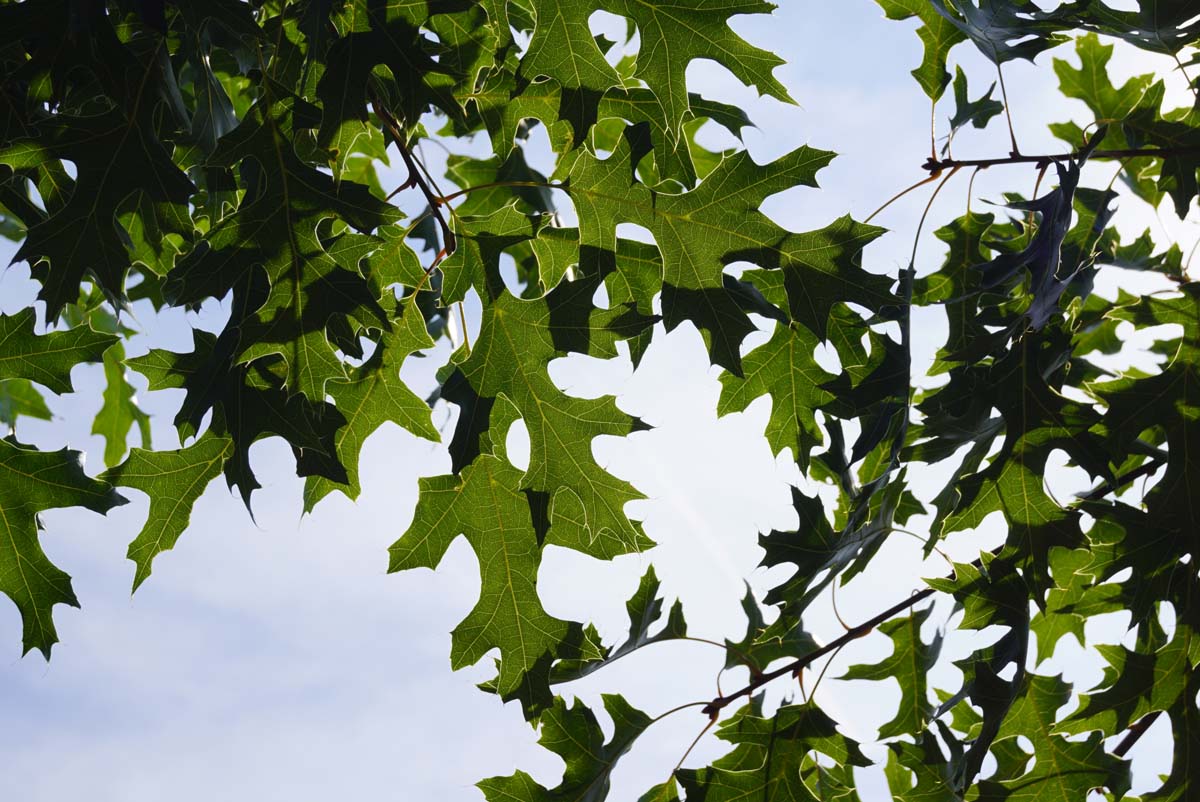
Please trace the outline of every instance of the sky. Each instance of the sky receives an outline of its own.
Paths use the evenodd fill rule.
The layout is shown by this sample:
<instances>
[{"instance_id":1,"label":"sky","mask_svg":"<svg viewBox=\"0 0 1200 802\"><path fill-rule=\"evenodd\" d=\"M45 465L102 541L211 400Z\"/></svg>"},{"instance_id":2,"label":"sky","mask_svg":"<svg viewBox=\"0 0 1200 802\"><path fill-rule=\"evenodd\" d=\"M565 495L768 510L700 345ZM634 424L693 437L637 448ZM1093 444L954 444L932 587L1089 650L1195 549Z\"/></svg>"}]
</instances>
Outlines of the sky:
<instances>
[{"instance_id":1,"label":"sky","mask_svg":"<svg viewBox=\"0 0 1200 802\"><path fill-rule=\"evenodd\" d=\"M41 542L52 560L71 574L83 609L55 608L61 641L48 665L36 653L20 658L20 620L13 605L0 601L0 744L7 795L32 802L87 796L93 802L232 799L303 801L336 798L481 800L475 781L521 768L548 786L560 779L562 762L540 748L518 709L474 689L490 675L489 662L451 673L449 632L478 599L478 565L465 540L457 540L438 569L386 575L387 550L411 521L419 477L449 472L446 450L389 424L368 441L362 456L363 494L355 504L335 493L305 517L290 452L278 439L255 445L251 459L265 487L256 495L254 520L220 480L209 486L177 548L157 558L153 575L133 597L125 546L143 524L147 501L137 492L106 517L70 510L48 512ZM745 625L738 603L748 583L760 593L785 575L758 569L757 532L795 526L787 485L797 477L786 455L776 460L762 437L770 402L761 398L743 414L715 417L719 370L708 366L700 336L687 325L657 339L636 373L626 357L605 361L575 355L551 365L553 379L575 395L617 394L621 408L654 424L652 431L594 443L599 462L649 496L627 508L659 546L606 564L553 546L546 551L538 589L551 615L596 622L608 643L622 637L626 624L623 605L647 567L654 564L668 597L681 598L696 637L740 638ZM842 154L819 176L822 190L795 189L770 198L764 211L793 231L820 227L848 211L861 220L893 193L917 180L928 149L928 103L908 72L921 58L913 24L887 21L871 0L785 0L774 16L735 18L737 31L790 62L776 73L799 105L759 99L720 67L701 62L688 69L690 89L744 106L758 126L745 135L750 153L761 163L806 143ZM594 705L600 692L618 691L650 714L713 696L723 651L701 643L674 643L649 648L566 688ZM893 683L846 683L832 679L854 663L875 661L888 653L887 639L872 635L842 651L817 696L849 735L870 741L900 697ZM892 538L872 568L838 593L839 611L852 624L895 602L947 568L938 560L922 565L916 540ZM1081 105L1058 97L1049 58L1072 56L1064 47L1006 72L1018 138L1026 152L1060 152L1045 123L1083 115ZM668 776L706 720L693 710L666 718L643 737L614 774L613 800L629 800ZM47 448L71 447L90 453L89 471L99 472L103 442L89 433L103 384L98 365L74 370L76 393L53 400L54 422L21 422L21 438ZM893 276L906 261L925 196L915 195L877 219L893 232L867 250L866 269ZM1129 235L1151 225L1157 238L1193 245L1200 226L1126 202L1118 220ZM190 349L185 325L135 310L135 354L149 346ZM142 392L138 399L154 414L154 446L175 446L171 421L179 391ZM1101 676L1094 659L1064 643L1044 672L1064 671L1084 689ZM0 312L13 313L37 292L19 263L0 275ZM956 142L957 156L1005 154L1008 136L999 128L964 132ZM999 541L997 528L952 536L946 550L967 560ZM405 364L404 375L419 390L433 388L433 369L447 357L444 347ZM949 185L931 212L931 228L963 212L966 177ZM1139 745L1139 782L1165 767L1163 732ZM994 170L975 181L976 204L1024 179ZM978 94L991 80L989 67L964 45L956 51ZM935 315L916 322L916 343L927 361L943 329ZM822 641L838 636L840 629L823 599L809 625ZM919 246L918 270L933 269L942 249L927 231ZM1137 54L1116 59L1117 78L1161 65ZM721 743L710 736L698 745L685 765L701 765L722 753ZM887 799L878 769L862 771L864 800ZM1047 479L1058 490L1079 490L1078 478L1063 469ZM1090 634L1119 639L1120 622L1100 621ZM438 407L434 422L449 433L453 416ZM965 653L972 644L951 639L945 656ZM736 670L721 678L726 690L745 680ZM771 698L796 691L783 682ZM936 677L953 688L953 670Z\"/></svg>"}]
</instances>

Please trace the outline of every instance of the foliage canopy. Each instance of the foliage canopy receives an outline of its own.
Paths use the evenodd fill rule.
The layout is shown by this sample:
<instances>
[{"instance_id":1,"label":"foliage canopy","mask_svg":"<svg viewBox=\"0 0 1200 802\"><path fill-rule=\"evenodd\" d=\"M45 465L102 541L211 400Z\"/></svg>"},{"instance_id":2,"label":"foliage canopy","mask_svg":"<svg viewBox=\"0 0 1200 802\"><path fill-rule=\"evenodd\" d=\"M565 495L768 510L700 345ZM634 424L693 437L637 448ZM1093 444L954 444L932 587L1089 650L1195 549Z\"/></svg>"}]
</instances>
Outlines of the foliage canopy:
<instances>
[{"instance_id":1,"label":"foliage canopy","mask_svg":"<svg viewBox=\"0 0 1200 802\"><path fill-rule=\"evenodd\" d=\"M714 60L766 96L792 102L772 72L783 60L735 34L730 17L771 12L760 0L388 0L225 0L182 4L126 0L30 0L0 3L0 232L14 240L40 288L37 303L0 322L0 557L0 588L21 611L24 649L51 655L54 605L77 603L68 575L41 551L39 514L76 505L104 514L131 488L150 495L148 521L129 543L135 590L188 527L193 503L219 475L249 504L259 483L248 455L256 440L280 436L292 447L308 510L334 490L356 498L361 445L385 421L436 441L429 406L448 403L459 413L449 443L454 473L423 479L413 524L390 549L390 571L435 566L460 534L480 558L480 602L452 632L453 668L499 653L489 691L517 704L566 768L560 785L547 789L523 771L479 783L488 800L603 800L616 762L656 720L615 693L603 698L611 736L590 708L555 691L635 650L689 635L681 607L668 606L652 569L628 603L629 635L606 645L589 623L556 619L539 600L536 575L547 544L606 560L654 545L625 505L643 495L596 462L592 441L647 428L608 397L576 398L550 379L549 363L569 354L640 361L658 328L693 324L722 373L719 413L736 412L769 395L768 444L824 489L817 497L795 488L796 529L762 534L763 565L792 569L763 600L746 597L747 636L726 646L729 666L746 669L746 685L698 704L731 750L709 767L678 769L644 800L856 799L854 769L868 757L809 696L774 707L761 691L801 674L850 640L878 629L894 648L880 663L850 667L846 679L899 682L901 704L879 733L895 800L1082 800L1095 788L1118 800L1130 789L1129 749L1156 718L1167 716L1176 748L1171 770L1144 798L1179 801L1200 796L1200 611L1196 562L1200 527L1200 290L1178 245L1121 239L1113 226L1117 181L1141 201L1186 215L1198 193L1200 106L1170 108L1157 75L1110 82L1111 41L1171 57L1185 75L1200 69L1200 19L1191 0L1142 0L1132 12L1085 0L1044 9L1030 0L876 0L890 19L917 18L925 57L912 73L940 116L951 103L949 138L924 164L933 193L962 171L1025 164L1040 171L1035 197L1007 196L1009 213L969 211L934 231L947 248L942 265L913 262L893 276L864 269L864 251L884 229L843 215L817 231L788 231L759 210L770 195L816 183L834 153L804 145L765 165L740 150L711 152L696 137L709 124L737 136L751 122L741 109L691 91L684 74L695 59ZM862 571L889 537L920 521L926 546L1000 516L1006 540L833 642L818 646L803 624L813 600ZM1053 60L1063 95L1086 103L1094 124L1056 123L1061 154L998 154L979 160L951 156L954 134L1006 122L1003 64L1069 45L1075 56ZM20 417L49 417L43 393L70 393L72 367L102 362L107 387L94 430L106 439L103 474L86 475L77 452L40 450L17 439ZM1085 695L1038 669L1065 635L1080 640L1092 615L1129 612L1126 642L1095 647L1110 669ZM194 327L192 350L126 354L130 308L195 310L215 299L231 310L220 331ZM927 675L943 658L927 598L953 597L957 630L1001 633L959 661L960 686L936 690ZM129 371L158 388L185 391L174 421L185 447L153 451ZM457 346L428 402L401 381L401 364L447 337ZM945 315L949 330L927 380L913 372L911 318L917 309ZM451 156L446 177L431 175L420 157L423 140L479 134L491 144L490 157ZM973 101L966 74L946 61L963 44L995 63L997 84ZM1094 483L1073 500L1053 497L1042 478L1061 452ZM1144 368L1115 371L1104 361L1142 328L1156 336ZM376 172L389 158L408 172L400 191L422 199L425 212L405 218ZM1101 271L1153 275L1113 301L1092 292ZM912 492L911 475L937 464L950 479L929 505ZM520 419L531 436L528 468L516 467L505 452L505 433ZM462 302L473 295L483 304L477 338L453 339ZM594 35L590 20L599 9L628 20L625 42ZM555 165L545 176L527 158L534 126L545 129ZM1108 187L1087 186L1083 166L1102 161L1115 168ZM747 350L744 339L764 325L771 339ZM818 364L819 346L837 353L837 370ZM646 242L618 234L621 223L645 229Z\"/></svg>"}]
</instances>

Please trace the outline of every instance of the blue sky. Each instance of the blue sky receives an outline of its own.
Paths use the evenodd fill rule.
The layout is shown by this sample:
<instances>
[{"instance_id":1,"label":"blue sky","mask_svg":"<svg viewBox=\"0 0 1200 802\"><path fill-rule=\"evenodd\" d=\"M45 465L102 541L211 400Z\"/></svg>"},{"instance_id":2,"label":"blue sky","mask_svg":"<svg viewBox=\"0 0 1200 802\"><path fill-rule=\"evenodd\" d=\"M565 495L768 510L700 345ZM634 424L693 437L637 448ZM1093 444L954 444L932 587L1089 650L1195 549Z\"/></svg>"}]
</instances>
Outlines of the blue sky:
<instances>
[{"instance_id":1,"label":"blue sky","mask_svg":"<svg viewBox=\"0 0 1200 802\"><path fill-rule=\"evenodd\" d=\"M477 599L478 567L465 541L457 541L438 570L386 576L387 549L411 520L418 478L450 469L444 449L387 426L363 450L363 497L354 504L335 494L301 518L301 482L291 476L291 454L278 440L258 444L252 458L265 487L255 497L256 524L219 480L197 504L192 526L174 550L157 558L152 578L131 598L132 564L124 558L126 544L143 523L146 502L138 493L106 518L67 510L48 513L42 543L53 560L72 574L83 610L55 609L62 642L47 665L36 654L20 659L20 622L12 604L0 603L0 745L9 795L32 802L83 796L94 802L152 800L381 798L479 800L474 781L521 767L551 785L562 771L518 713L473 688L490 674L486 664L451 673L448 633ZM623 632L623 602L653 562L669 595L681 597L696 636L740 637L743 581L762 591L781 576L757 570L756 532L795 523L787 492L795 467L772 457L761 435L770 405L762 398L743 414L716 419L717 369L708 367L699 336L687 326L658 339L636 374L626 361L573 357L555 364L551 373L566 390L581 395L617 393L621 407L658 427L622 441L603 439L594 448L602 463L650 496L629 509L660 545L651 552L604 563L552 547L544 560L538 587L551 614L596 622L610 642ZM794 231L818 227L849 211L861 220L891 194L917 179L928 148L928 104L908 72L921 58L913 25L886 21L871 0L787 1L773 18L740 18L734 25L744 36L790 60L776 72L800 106L762 101L717 66L697 63L688 71L692 90L746 106L759 128L747 133L747 145L760 163L805 143L842 153L820 176L823 190L792 190L768 200L767 213ZM619 690L652 715L683 702L712 697L721 651L686 642L646 650L569 688L591 703L601 691ZM1049 58L1071 56L1064 48L1007 72L1019 139L1026 152L1060 151L1044 125L1082 111L1056 94ZM944 573L944 564L921 565L914 540L889 543L878 565L839 594L841 615L852 622L902 598L926 576ZM685 712L654 726L617 770L612 799L625 800L664 780L704 721ZM84 367L74 373L78 393L56 400L54 422L22 424L22 437L46 447L71 446L91 453L96 471L103 443L88 433L101 391L99 368ZM869 740L899 699L895 687L825 680L819 698L852 735ZM924 196L881 215L880 223L895 230L867 252L867 269L893 275L906 260ZM1200 227L1127 206L1127 232L1147 226L1190 247ZM155 446L172 446L176 391L140 394L155 417ZM148 342L186 350L190 341L178 319L157 320L145 313L135 320ZM16 265L0 278L0 311L13 312L35 294L24 265ZM982 135L968 130L958 141L959 155L1007 153L1007 137L999 127ZM873 636L848 647L829 673L887 654L886 640ZM1063 647L1055 665L1086 686L1100 675L1079 649ZM949 186L930 216L935 225L963 212L966 178ZM951 554L970 555L996 542L996 529L951 539ZM990 68L964 47L957 51L977 93L992 81ZM430 388L441 350L404 367L415 387ZM994 197L1014 176L981 174L975 197ZM932 348L941 325L932 315L918 323L918 347ZM810 626L823 638L841 631L824 604ZM917 267L930 270L940 255L939 242L925 236ZM694 751L690 764L720 755L720 744L710 737ZM866 799L883 798L878 773L867 772ZM1145 57L1118 59L1118 70L1136 70ZM1077 488L1066 471L1048 480ZM742 679L735 671L722 679L728 689ZM1111 621L1096 634L1120 636Z\"/></svg>"}]
</instances>

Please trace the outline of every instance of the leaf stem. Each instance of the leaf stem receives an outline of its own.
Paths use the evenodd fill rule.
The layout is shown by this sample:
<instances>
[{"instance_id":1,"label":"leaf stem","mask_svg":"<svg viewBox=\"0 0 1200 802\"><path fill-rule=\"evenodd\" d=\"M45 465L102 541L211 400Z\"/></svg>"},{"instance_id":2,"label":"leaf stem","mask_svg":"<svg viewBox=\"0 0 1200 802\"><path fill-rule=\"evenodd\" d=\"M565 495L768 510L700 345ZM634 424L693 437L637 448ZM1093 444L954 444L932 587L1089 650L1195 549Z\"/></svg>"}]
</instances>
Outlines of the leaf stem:
<instances>
[{"instance_id":1,"label":"leaf stem","mask_svg":"<svg viewBox=\"0 0 1200 802\"><path fill-rule=\"evenodd\" d=\"M475 191L486 189L502 187L516 188L523 187L558 189L568 192L568 187L564 184L560 183L533 181L504 180L490 182L465 188L436 198L435 202L439 205L444 205L451 201Z\"/></svg>"},{"instance_id":2,"label":"leaf stem","mask_svg":"<svg viewBox=\"0 0 1200 802\"><path fill-rule=\"evenodd\" d=\"M932 100L930 111L930 139L931 151L930 149L931 158L937 159L936 140L936 100ZM952 155L950 148L950 142L948 139L947 146L947 153Z\"/></svg>"},{"instance_id":3,"label":"leaf stem","mask_svg":"<svg viewBox=\"0 0 1200 802\"><path fill-rule=\"evenodd\" d=\"M1020 157L1019 149L1015 135L1015 131L1011 114L1009 100L1007 93L1003 72L1001 65L997 62L996 66L1003 99L1003 103L1012 147L1011 157Z\"/></svg>"},{"instance_id":4,"label":"leaf stem","mask_svg":"<svg viewBox=\"0 0 1200 802\"><path fill-rule=\"evenodd\" d=\"M704 638L689 636L678 636L675 640L689 641L711 645L721 649L728 653L731 652L739 657L748 668L753 672L759 672L757 664L748 654L733 644L727 644Z\"/></svg>"},{"instance_id":5,"label":"leaf stem","mask_svg":"<svg viewBox=\"0 0 1200 802\"><path fill-rule=\"evenodd\" d=\"M670 777L673 778L700 740L716 722L716 718L714 715L706 724L696 736L688 747L671 772Z\"/></svg>"},{"instance_id":6,"label":"leaf stem","mask_svg":"<svg viewBox=\"0 0 1200 802\"><path fill-rule=\"evenodd\" d=\"M1184 64L1179 57L1178 53L1173 53L1172 56L1176 64L1188 87L1196 98L1197 102L1200 103L1200 85L1194 84L1187 72Z\"/></svg>"},{"instance_id":7,"label":"leaf stem","mask_svg":"<svg viewBox=\"0 0 1200 802\"><path fill-rule=\"evenodd\" d=\"M1183 265L1183 272L1185 276L1189 273L1190 266L1197 252L1200 251L1200 238L1198 238L1196 242L1190 250L1189 254Z\"/></svg>"},{"instance_id":8,"label":"leaf stem","mask_svg":"<svg viewBox=\"0 0 1200 802\"><path fill-rule=\"evenodd\" d=\"M1038 171L1033 190L1030 198L1031 202L1037 200L1037 195L1040 189L1041 184L1049 167L1049 162L1038 165ZM1036 212L1031 209L1028 216L1026 225L1031 239L1034 235L1033 231L1036 220Z\"/></svg>"},{"instance_id":9,"label":"leaf stem","mask_svg":"<svg viewBox=\"0 0 1200 802\"><path fill-rule=\"evenodd\" d=\"M703 701L695 701L679 705L664 712L656 716L651 720L650 724L656 723L661 720L677 712L694 707L706 705L707 703Z\"/></svg>"},{"instance_id":10,"label":"leaf stem","mask_svg":"<svg viewBox=\"0 0 1200 802\"><path fill-rule=\"evenodd\" d=\"M971 206L973 198L973 188L975 180L982 168L978 167L975 167L968 182L966 211L966 215L969 219L971 215Z\"/></svg>"},{"instance_id":11,"label":"leaf stem","mask_svg":"<svg viewBox=\"0 0 1200 802\"><path fill-rule=\"evenodd\" d=\"M836 590L838 583L836 579L830 584L830 596L832 609L836 619L846 632L852 628L846 622L839 612L836 599Z\"/></svg>"},{"instance_id":12,"label":"leaf stem","mask_svg":"<svg viewBox=\"0 0 1200 802\"><path fill-rule=\"evenodd\" d=\"M459 319L462 330L464 346L467 354L471 353L471 347L463 301L457 303Z\"/></svg>"},{"instance_id":13,"label":"leaf stem","mask_svg":"<svg viewBox=\"0 0 1200 802\"><path fill-rule=\"evenodd\" d=\"M910 259L909 271L915 271L915 262L921 235L924 224L931 209L933 204L943 188L958 171L962 167L958 166L954 166L938 185L932 194L924 210L919 222L914 239L913 247Z\"/></svg>"},{"instance_id":14,"label":"leaf stem","mask_svg":"<svg viewBox=\"0 0 1200 802\"><path fill-rule=\"evenodd\" d=\"M810 700L815 701L815 695L823 679L832 663L846 644L842 644L833 652L825 663L818 675L817 679L808 695Z\"/></svg>"},{"instance_id":15,"label":"leaf stem","mask_svg":"<svg viewBox=\"0 0 1200 802\"><path fill-rule=\"evenodd\" d=\"M868 223L895 202L902 198L909 193L924 185L936 180L939 176L938 172L934 172L933 174L921 180L898 192L889 199L864 220L864 224Z\"/></svg>"}]
</instances>

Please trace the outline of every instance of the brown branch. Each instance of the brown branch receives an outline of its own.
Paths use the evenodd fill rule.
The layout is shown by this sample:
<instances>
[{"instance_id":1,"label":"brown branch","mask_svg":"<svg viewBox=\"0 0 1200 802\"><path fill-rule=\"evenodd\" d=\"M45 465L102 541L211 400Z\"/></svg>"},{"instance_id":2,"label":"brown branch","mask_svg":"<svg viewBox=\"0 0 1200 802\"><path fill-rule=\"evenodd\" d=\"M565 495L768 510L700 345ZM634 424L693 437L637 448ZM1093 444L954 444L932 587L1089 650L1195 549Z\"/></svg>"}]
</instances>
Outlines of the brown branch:
<instances>
[{"instance_id":1,"label":"brown branch","mask_svg":"<svg viewBox=\"0 0 1200 802\"><path fill-rule=\"evenodd\" d=\"M750 695L759 688L775 679L790 674L796 674L821 657L841 648L850 642L865 636L881 624L933 595L936 591L933 587L927 587L919 591L914 591L909 598L898 603L869 619L847 630L842 636L774 671L753 675L749 684L735 692L716 697L703 708L702 712L715 719L719 711L741 697ZM982 556L969 563L976 568L983 568L984 561ZM993 550L990 554L995 557L999 550Z\"/></svg>"},{"instance_id":2,"label":"brown branch","mask_svg":"<svg viewBox=\"0 0 1200 802\"><path fill-rule=\"evenodd\" d=\"M930 158L922 165L922 169L934 174L957 167L975 167L983 169L994 166L1017 164L1032 164L1043 166L1056 162L1078 159L1082 154L1077 151L1068 153L1033 155L1012 155L1005 157L982 159L957 159L949 158L941 160ZM1163 158L1186 154L1200 154L1200 146L1184 146L1176 148L1139 148L1093 151L1089 157L1093 159L1118 159L1144 157Z\"/></svg>"},{"instance_id":3,"label":"brown branch","mask_svg":"<svg viewBox=\"0 0 1200 802\"><path fill-rule=\"evenodd\" d=\"M1104 483L1093 489L1076 497L1082 501L1096 501L1113 492L1117 492L1122 488L1139 478L1153 473L1165 463L1163 459L1151 458L1138 467L1118 477L1112 482Z\"/></svg>"},{"instance_id":4,"label":"brown branch","mask_svg":"<svg viewBox=\"0 0 1200 802\"><path fill-rule=\"evenodd\" d=\"M456 251L456 238L440 209L442 201L438 193L433 190L425 180L409 148L405 137L397 121L384 106L376 93L372 90L371 95L372 106L395 142L408 170L408 177L397 191L415 186L420 189L430 208L432 215L438 224L443 236L443 247L430 268L429 273L444 258Z\"/></svg>"},{"instance_id":5,"label":"brown branch","mask_svg":"<svg viewBox=\"0 0 1200 802\"><path fill-rule=\"evenodd\" d=\"M1159 717L1162 711L1156 710L1149 713L1130 727L1126 735L1114 750L1113 755L1123 758Z\"/></svg>"},{"instance_id":6,"label":"brown branch","mask_svg":"<svg viewBox=\"0 0 1200 802\"><path fill-rule=\"evenodd\" d=\"M846 631L842 636L778 669L760 675L738 691L716 697L703 708L702 712L715 719L721 710L739 698L750 695L759 688L777 678L800 671L819 658L836 650L850 642L868 634L881 624L934 594L935 588L925 588L868 620Z\"/></svg>"}]
</instances>

